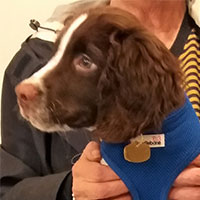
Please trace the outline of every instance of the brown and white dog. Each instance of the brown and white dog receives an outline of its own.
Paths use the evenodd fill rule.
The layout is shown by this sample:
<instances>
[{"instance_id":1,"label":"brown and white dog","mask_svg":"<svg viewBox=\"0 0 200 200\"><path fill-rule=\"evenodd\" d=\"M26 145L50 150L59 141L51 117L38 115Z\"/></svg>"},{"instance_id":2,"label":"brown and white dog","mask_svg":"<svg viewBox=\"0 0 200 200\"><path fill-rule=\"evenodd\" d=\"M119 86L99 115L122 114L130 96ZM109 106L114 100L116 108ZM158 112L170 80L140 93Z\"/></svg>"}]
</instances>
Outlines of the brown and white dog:
<instances>
[{"instance_id":1,"label":"brown and white dog","mask_svg":"<svg viewBox=\"0 0 200 200\"><path fill-rule=\"evenodd\" d=\"M146 131L159 128L164 118L173 110L183 105L185 97L182 87L182 74L177 60L160 41L143 27L133 15L119 9L110 7L102 7L89 10L74 17L68 21L57 42L57 50L51 60L40 70L27 79L21 82L16 88L16 92L21 114L26 119L34 126L39 129L46 132L61 131L67 131L72 128L90 127L94 127L96 135L104 140L110 142L122 142L134 137Z\"/></svg>"}]
</instances>

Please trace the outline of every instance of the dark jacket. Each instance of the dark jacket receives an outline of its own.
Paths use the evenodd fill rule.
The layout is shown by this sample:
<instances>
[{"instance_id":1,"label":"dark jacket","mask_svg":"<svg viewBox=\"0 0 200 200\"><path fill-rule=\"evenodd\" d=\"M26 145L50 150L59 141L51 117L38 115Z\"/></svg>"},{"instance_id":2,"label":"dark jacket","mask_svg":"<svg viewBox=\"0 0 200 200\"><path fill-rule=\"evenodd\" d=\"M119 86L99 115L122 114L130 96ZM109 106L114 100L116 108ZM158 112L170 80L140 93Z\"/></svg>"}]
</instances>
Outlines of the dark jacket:
<instances>
[{"instance_id":1,"label":"dark jacket","mask_svg":"<svg viewBox=\"0 0 200 200\"><path fill-rule=\"evenodd\" d=\"M0 199L5 200L67 200L72 198L71 193L72 182L71 169L73 164L77 159L87 143L91 140L88 132L84 130L72 131L59 136L58 133L50 134L46 134L39 131L34 128L20 116L18 109L14 88L19 82L28 77L46 64L53 54L54 48L54 44L37 38L33 39L28 38L24 43L9 65L5 72L2 95L1 133L2 135L0 175L1 184L0 195ZM95 7L101 5L109 4L109 0L79 0L79 1L58 7L49 20L52 21L62 21L75 13L79 9L87 9L91 7ZM63 7L65 11L59 10Z\"/></svg>"},{"instance_id":2,"label":"dark jacket","mask_svg":"<svg viewBox=\"0 0 200 200\"><path fill-rule=\"evenodd\" d=\"M22 45L22 47L13 59L6 70L3 84L2 103L2 134L1 157L1 190L0 199L5 200L44 200L67 199L71 199L71 169L73 160L83 149L90 139L86 132L81 130L75 133L71 132L67 133L67 138L56 133L52 134L45 134L35 129L24 120L22 118L19 113L14 88L19 82L39 69L48 61L52 54L54 46L53 43L48 42L38 39L27 39Z\"/></svg>"}]
</instances>

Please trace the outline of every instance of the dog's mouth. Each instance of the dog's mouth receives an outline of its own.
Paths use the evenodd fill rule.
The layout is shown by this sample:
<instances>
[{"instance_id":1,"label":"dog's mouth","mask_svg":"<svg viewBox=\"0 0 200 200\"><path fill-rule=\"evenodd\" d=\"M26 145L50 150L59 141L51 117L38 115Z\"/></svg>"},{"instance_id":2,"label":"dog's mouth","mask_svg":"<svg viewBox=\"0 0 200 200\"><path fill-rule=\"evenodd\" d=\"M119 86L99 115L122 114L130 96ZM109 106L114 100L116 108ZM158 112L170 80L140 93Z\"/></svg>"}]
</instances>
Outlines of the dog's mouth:
<instances>
[{"instance_id":1,"label":"dog's mouth","mask_svg":"<svg viewBox=\"0 0 200 200\"><path fill-rule=\"evenodd\" d=\"M64 107L64 108L54 102L55 103L52 103L48 104L46 100L44 98L38 100L34 102L32 102L32 104L28 106L23 105L23 103L18 100L18 103L20 110L21 115L28 121L36 128L44 132L63 132L68 131L72 129L82 128L86 128L94 126L96 119L97 114L97 110L95 106L82 106L81 108L73 106L67 107L69 108Z\"/></svg>"},{"instance_id":2,"label":"dog's mouth","mask_svg":"<svg viewBox=\"0 0 200 200\"><path fill-rule=\"evenodd\" d=\"M19 110L20 108L20 113L24 119L25 119L30 122L31 125L40 130L44 132L67 131L71 129L67 124L62 124L57 121L56 123L50 115L50 113L48 109L40 105L39 105L32 107L24 107L22 103L21 105L18 100Z\"/></svg>"},{"instance_id":3,"label":"dog's mouth","mask_svg":"<svg viewBox=\"0 0 200 200\"><path fill-rule=\"evenodd\" d=\"M73 128L80 128L93 126L95 124L97 113L97 109L95 105L91 105L87 106L88 105L77 106L78 104L76 105L72 105L64 107L59 107L59 105L55 106L55 109L49 108L51 109L47 109L50 111L49 114L50 117L54 123L61 124L61 125L66 124L70 127Z\"/></svg>"},{"instance_id":4,"label":"dog's mouth","mask_svg":"<svg viewBox=\"0 0 200 200\"><path fill-rule=\"evenodd\" d=\"M79 128L85 128L89 127L94 126L97 116L97 106L94 101L86 99L76 98L72 95L63 95L58 98L52 91L45 89L27 81L19 84L16 88L17 100L21 115L28 121L36 128L44 132L61 132ZM53 97L56 96L56 98Z\"/></svg>"}]
</instances>

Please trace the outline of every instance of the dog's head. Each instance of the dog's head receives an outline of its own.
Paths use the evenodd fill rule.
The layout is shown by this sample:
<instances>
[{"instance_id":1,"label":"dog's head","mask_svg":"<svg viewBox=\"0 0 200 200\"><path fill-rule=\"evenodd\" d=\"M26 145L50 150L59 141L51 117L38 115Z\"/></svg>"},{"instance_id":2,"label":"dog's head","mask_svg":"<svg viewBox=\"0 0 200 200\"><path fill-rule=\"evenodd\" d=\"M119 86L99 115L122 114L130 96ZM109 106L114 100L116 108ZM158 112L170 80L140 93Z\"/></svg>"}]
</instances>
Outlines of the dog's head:
<instances>
[{"instance_id":1,"label":"dog's head","mask_svg":"<svg viewBox=\"0 0 200 200\"><path fill-rule=\"evenodd\" d=\"M108 7L103 7L90 10L70 20L61 34L57 42L57 49L55 54L49 62L40 70L27 79L22 82L16 87L16 91L21 114L37 128L43 131L49 132L56 131L66 131L72 128L90 127L94 125L96 134L103 139L110 142L120 142L125 141L140 134L145 131L159 128L164 118L174 109L182 105L184 100L184 94L181 87L182 81L182 75L180 70L178 61L157 38L148 32L138 21L133 15L119 9Z\"/></svg>"}]
</instances>

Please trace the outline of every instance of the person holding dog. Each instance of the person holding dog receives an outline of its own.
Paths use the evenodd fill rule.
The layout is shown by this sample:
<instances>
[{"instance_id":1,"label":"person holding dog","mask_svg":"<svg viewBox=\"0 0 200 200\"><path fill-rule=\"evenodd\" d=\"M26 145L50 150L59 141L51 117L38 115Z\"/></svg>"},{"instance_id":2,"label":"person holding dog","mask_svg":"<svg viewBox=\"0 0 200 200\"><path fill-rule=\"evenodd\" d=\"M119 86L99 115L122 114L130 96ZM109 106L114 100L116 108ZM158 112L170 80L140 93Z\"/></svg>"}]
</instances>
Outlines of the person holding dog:
<instances>
[{"instance_id":1,"label":"person holding dog","mask_svg":"<svg viewBox=\"0 0 200 200\"><path fill-rule=\"evenodd\" d=\"M14 88L17 83L42 67L52 55L55 39L55 32L41 29L31 37L26 40L21 49L13 59L6 71L4 80L2 105L2 134L1 157L2 161L1 168L1 199L42 200L56 200L72 199L72 193L76 199L131 199L128 189L115 173L107 166L100 164L101 157L98 143L91 140L90 134L84 130L77 133L67 133L67 137L63 137L57 133L51 135L42 133L32 127L26 122L19 119L18 115L16 97L14 93ZM66 17L70 17L76 9L87 7L97 6L103 3L112 6L119 7L135 15L149 31L153 32L180 60L184 60L188 55L184 47L189 51L189 57L195 51L198 56L200 52L198 48L190 50L190 47L199 47L199 28L189 16L185 0L164 1L160 0L149 0L145 1L137 0L112 0L110 1L82 1L68 5L63 11L61 8L56 11L46 25L49 28L60 30ZM169 194L169 199L192 200L196 200L200 198L200 155L177 177ZM186 91L192 103L198 117L200 117L200 110L198 106L200 101L200 97L198 83L194 77L199 76L199 72L193 71L192 67L183 66L185 71L190 88ZM200 67L199 61L195 63L195 69ZM55 26L55 21L59 21ZM47 33L48 37L44 37Z\"/></svg>"}]
</instances>

